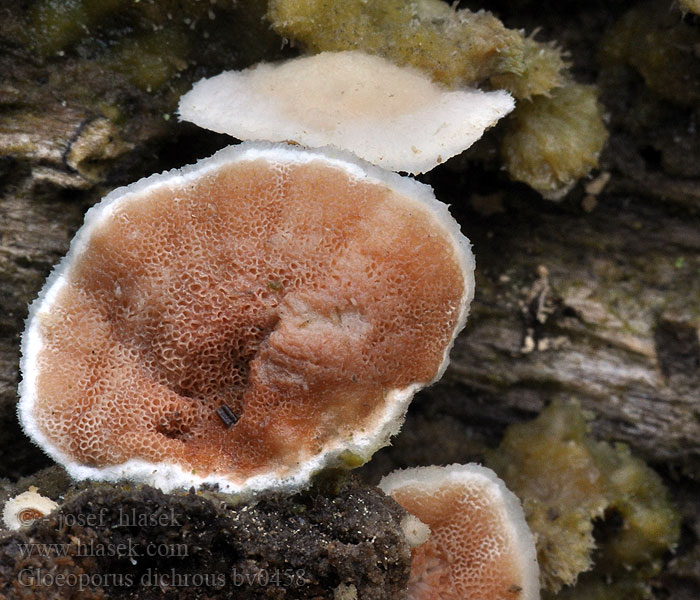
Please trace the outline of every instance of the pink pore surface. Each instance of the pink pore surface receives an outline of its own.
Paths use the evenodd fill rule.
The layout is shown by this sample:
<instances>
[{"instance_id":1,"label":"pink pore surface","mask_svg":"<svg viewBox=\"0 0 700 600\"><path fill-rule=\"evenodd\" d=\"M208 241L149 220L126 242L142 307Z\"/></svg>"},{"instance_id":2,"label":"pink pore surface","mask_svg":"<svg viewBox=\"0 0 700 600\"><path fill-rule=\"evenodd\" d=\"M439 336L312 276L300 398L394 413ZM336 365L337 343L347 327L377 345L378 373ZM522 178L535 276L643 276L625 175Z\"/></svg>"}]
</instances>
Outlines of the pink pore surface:
<instances>
[{"instance_id":1,"label":"pink pore surface","mask_svg":"<svg viewBox=\"0 0 700 600\"><path fill-rule=\"evenodd\" d=\"M518 550L513 534L504 523L505 517L502 509L494 507L501 504L500 500L494 501L487 486L481 487L470 483L446 483L437 488L418 486L405 486L391 490L391 495L402 507L428 525L431 531L428 541L412 550L412 569L409 584L409 600L515 600L520 597L522 577L518 563Z\"/></svg>"},{"instance_id":2,"label":"pink pore surface","mask_svg":"<svg viewBox=\"0 0 700 600\"><path fill-rule=\"evenodd\" d=\"M39 355L34 418L52 443L77 462L92 466L115 465L132 458L178 464L201 475L220 474L235 482L272 471L281 475L325 449L376 423L390 390L434 379L454 332L465 282L448 235L425 210L382 185L363 182L323 163L280 165L261 160L228 164L189 182L153 189L115 203L113 214L94 228L79 261L69 268L67 280L48 313L40 315L39 330L43 345ZM226 404L240 420L228 428L216 411Z\"/></svg>"}]
</instances>

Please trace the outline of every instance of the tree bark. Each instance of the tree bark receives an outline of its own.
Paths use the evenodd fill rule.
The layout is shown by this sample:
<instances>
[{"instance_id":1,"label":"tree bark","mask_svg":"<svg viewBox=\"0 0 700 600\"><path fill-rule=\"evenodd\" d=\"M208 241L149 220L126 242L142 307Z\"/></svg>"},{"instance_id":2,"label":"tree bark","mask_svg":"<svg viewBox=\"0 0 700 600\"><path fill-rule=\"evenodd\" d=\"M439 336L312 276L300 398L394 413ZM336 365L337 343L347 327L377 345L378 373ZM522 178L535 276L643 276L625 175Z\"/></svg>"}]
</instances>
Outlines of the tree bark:
<instances>
[{"instance_id":1,"label":"tree bark","mask_svg":"<svg viewBox=\"0 0 700 600\"><path fill-rule=\"evenodd\" d=\"M677 463L691 476L700 478L700 356L698 308L700 304L700 234L698 217L661 200L658 189L647 185L645 198L627 191L640 182L627 180L624 174L615 169L604 193L598 196L595 208L588 214L574 198L559 208L531 198L519 199L516 192L504 194L504 213L464 221L464 228L474 244L478 270L476 295L467 327L454 344L451 363L442 381L425 395L459 406L464 420L508 423L521 419L524 413L538 413L543 404L557 398L576 398L595 415L594 432L604 439L624 441L649 461ZM700 190L700 180L678 182Z\"/></svg>"}]
</instances>

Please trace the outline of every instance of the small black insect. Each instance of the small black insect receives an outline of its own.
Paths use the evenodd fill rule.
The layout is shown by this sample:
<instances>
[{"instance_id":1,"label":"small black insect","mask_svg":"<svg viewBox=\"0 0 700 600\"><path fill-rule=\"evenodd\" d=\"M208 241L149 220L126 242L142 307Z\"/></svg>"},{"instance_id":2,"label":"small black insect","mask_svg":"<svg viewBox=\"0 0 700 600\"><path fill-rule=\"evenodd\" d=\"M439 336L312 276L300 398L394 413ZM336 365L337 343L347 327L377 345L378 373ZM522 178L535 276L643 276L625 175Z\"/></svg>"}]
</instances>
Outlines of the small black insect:
<instances>
[{"instance_id":1,"label":"small black insect","mask_svg":"<svg viewBox=\"0 0 700 600\"><path fill-rule=\"evenodd\" d=\"M221 405L216 411L216 413L222 421L226 428L229 428L236 424L239 418L233 411L230 407L226 405Z\"/></svg>"}]
</instances>

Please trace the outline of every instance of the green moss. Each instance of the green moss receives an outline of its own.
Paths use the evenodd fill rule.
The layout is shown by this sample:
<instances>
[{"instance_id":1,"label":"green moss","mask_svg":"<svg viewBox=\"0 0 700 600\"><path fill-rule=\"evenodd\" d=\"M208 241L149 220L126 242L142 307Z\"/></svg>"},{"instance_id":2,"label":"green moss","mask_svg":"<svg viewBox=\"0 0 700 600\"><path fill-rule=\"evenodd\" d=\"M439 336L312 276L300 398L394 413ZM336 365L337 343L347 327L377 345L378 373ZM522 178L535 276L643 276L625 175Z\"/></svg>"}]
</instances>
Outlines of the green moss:
<instances>
[{"instance_id":1,"label":"green moss","mask_svg":"<svg viewBox=\"0 0 700 600\"><path fill-rule=\"evenodd\" d=\"M112 69L125 73L135 85L141 89L149 92L160 88L178 73L184 71L188 65L187 58L190 53L190 40L188 35L184 32L176 30L163 30L130 37L119 42L106 57L105 61Z\"/></svg>"},{"instance_id":2,"label":"green moss","mask_svg":"<svg viewBox=\"0 0 700 600\"><path fill-rule=\"evenodd\" d=\"M661 556L677 543L679 535L679 517L659 476L621 444L612 445L594 440L587 434L587 421L578 405L553 403L534 421L509 427L499 448L487 455L487 462L522 500L527 520L536 536L543 588L554 593L575 583L580 573L594 568L581 582L581 596L568 590L563 597L600 598L601 583L642 594L646 588L646 580L659 572ZM600 530L594 538L596 523Z\"/></svg>"},{"instance_id":3,"label":"green moss","mask_svg":"<svg viewBox=\"0 0 700 600\"><path fill-rule=\"evenodd\" d=\"M537 547L543 588L556 591L564 585L572 584L580 572L588 570L592 565L591 553L595 545L593 534L593 520L602 515L607 504L605 481L585 443L587 427L585 419L577 407L555 405L546 410L534 421L509 427L498 450L488 455L486 462L522 500L528 523L537 536Z\"/></svg>"},{"instance_id":4,"label":"green moss","mask_svg":"<svg viewBox=\"0 0 700 600\"><path fill-rule=\"evenodd\" d=\"M560 50L553 44L546 44L535 41L532 36L524 39L522 53L517 56L510 66L505 62L501 64L503 72L495 74L490 77L490 83L496 87L509 90L517 99L528 99L540 95L547 95L555 88L563 86L566 82L564 74L566 69Z\"/></svg>"},{"instance_id":5,"label":"green moss","mask_svg":"<svg viewBox=\"0 0 700 600\"><path fill-rule=\"evenodd\" d=\"M605 65L626 64L637 70L643 78L648 88L660 96L681 105L699 105L700 101L700 29L680 20L668 8L666 4L653 1L636 6L629 11L607 32L600 49L600 58Z\"/></svg>"},{"instance_id":6,"label":"green moss","mask_svg":"<svg viewBox=\"0 0 700 600\"><path fill-rule=\"evenodd\" d=\"M517 97L528 97L534 93L545 93L561 83L561 72L565 66L557 49L524 37L520 31L507 29L496 17L486 11L472 12L466 9L456 10L441 0L372 0L270 0L268 15L278 33L302 43L308 52L359 50L384 56L398 64L411 65L431 74L433 79L449 86L476 85L495 77L500 78L498 86L507 88Z\"/></svg>"},{"instance_id":7,"label":"green moss","mask_svg":"<svg viewBox=\"0 0 700 600\"><path fill-rule=\"evenodd\" d=\"M598 163L598 158L608 136L603 120L602 108L597 100L596 87L571 83L553 91L550 96L538 96L529 101L520 102L505 124L505 130L501 143L501 155L510 176L514 179L526 183L546 197L559 200L581 177L586 176Z\"/></svg>"},{"instance_id":8,"label":"green moss","mask_svg":"<svg viewBox=\"0 0 700 600\"><path fill-rule=\"evenodd\" d=\"M46 55L60 51L72 45L85 35L90 35L92 30L101 20L121 7L125 4L125 0L41 0L33 5L30 11L29 21L28 40L40 53Z\"/></svg>"}]
</instances>

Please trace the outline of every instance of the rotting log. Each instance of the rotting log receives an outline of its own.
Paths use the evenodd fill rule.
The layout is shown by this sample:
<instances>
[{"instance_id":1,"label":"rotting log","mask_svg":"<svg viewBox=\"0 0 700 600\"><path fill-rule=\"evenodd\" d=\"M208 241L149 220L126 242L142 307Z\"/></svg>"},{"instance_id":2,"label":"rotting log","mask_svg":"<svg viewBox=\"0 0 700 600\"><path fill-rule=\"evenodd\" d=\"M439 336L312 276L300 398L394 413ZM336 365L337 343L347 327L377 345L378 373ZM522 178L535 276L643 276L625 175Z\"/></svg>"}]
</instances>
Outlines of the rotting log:
<instances>
[{"instance_id":1,"label":"rotting log","mask_svg":"<svg viewBox=\"0 0 700 600\"><path fill-rule=\"evenodd\" d=\"M578 400L594 414L593 431L603 439L624 441L648 461L677 463L691 476L700 477L700 259L700 222L696 214L674 210L648 190L647 199L625 191L624 175L616 171L590 214L572 201L563 207L551 207L532 199L525 201L508 194L503 213L475 219L465 216L464 226L475 247L478 268L477 291L468 325L454 346L451 363L442 381L425 394L450 406L459 404L459 415L468 422L507 423L522 419L523 413L538 413L544 403L556 398Z\"/></svg>"}]
</instances>

